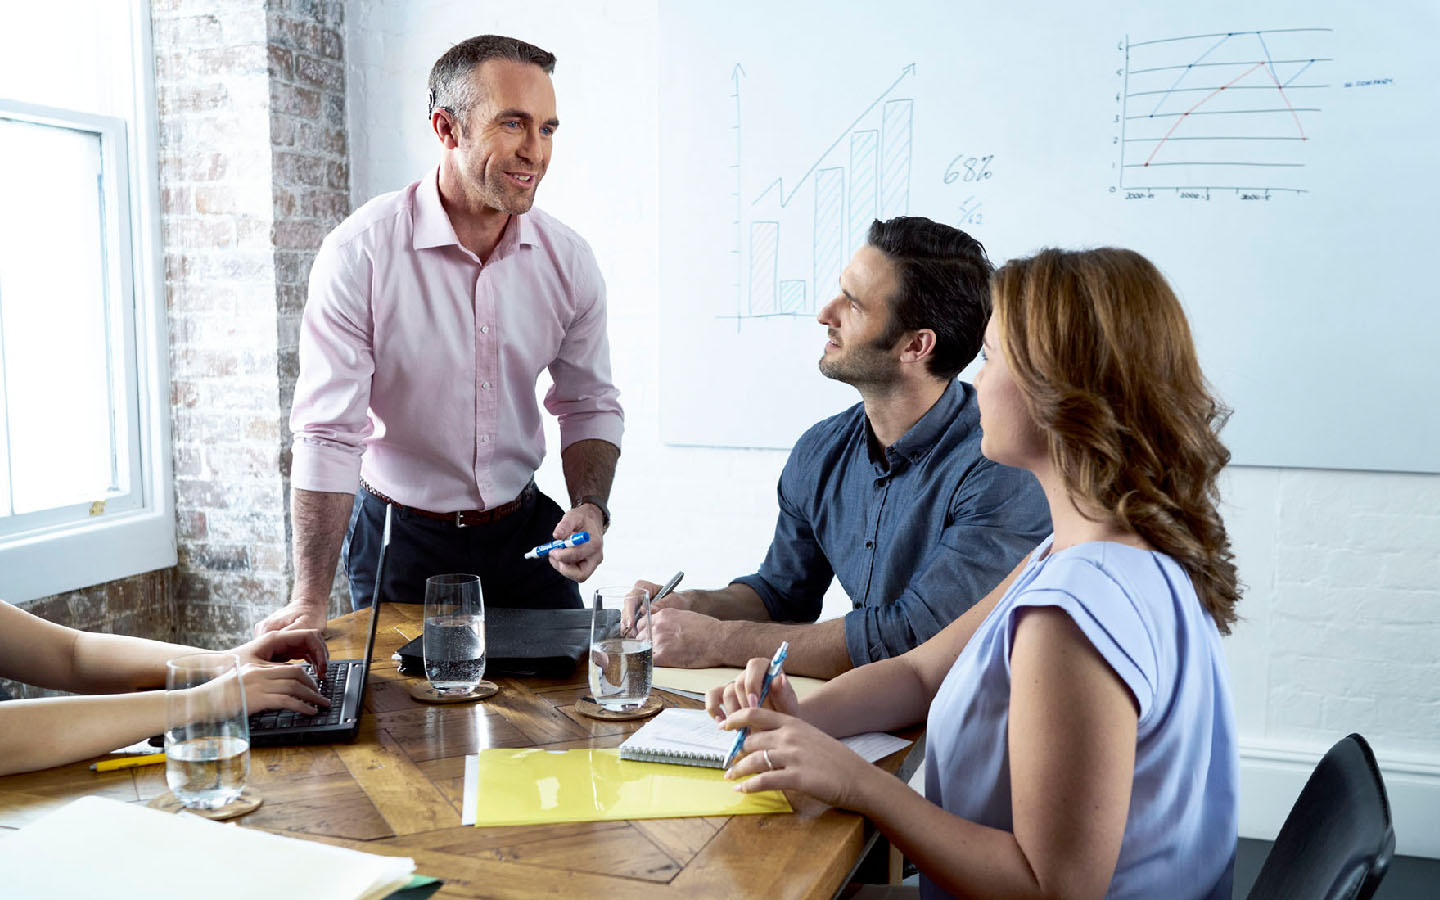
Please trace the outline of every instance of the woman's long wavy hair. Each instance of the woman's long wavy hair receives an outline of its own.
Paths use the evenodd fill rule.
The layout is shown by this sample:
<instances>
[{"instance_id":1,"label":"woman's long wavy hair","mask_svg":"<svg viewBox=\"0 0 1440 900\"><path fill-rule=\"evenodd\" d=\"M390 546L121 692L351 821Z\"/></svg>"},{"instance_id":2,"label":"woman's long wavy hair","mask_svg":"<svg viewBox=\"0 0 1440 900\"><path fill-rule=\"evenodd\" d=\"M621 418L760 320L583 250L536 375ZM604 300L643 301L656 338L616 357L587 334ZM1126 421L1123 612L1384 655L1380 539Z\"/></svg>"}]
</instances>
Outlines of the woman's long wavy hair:
<instances>
[{"instance_id":1,"label":"woman's long wavy hair","mask_svg":"<svg viewBox=\"0 0 1440 900\"><path fill-rule=\"evenodd\" d=\"M1218 506L1217 477L1231 456L1217 435L1230 413L1212 394L1200 370L1190 329L1178 299L1154 264L1131 250L1103 248L1083 251L1045 250L1033 257L1009 262L997 272L991 289L1003 352L1033 419L1048 439L1050 457L1078 508L1087 515L1106 514L1179 563L1190 576L1201 601L1222 633L1229 633L1239 595L1235 564Z\"/></svg>"}]
</instances>

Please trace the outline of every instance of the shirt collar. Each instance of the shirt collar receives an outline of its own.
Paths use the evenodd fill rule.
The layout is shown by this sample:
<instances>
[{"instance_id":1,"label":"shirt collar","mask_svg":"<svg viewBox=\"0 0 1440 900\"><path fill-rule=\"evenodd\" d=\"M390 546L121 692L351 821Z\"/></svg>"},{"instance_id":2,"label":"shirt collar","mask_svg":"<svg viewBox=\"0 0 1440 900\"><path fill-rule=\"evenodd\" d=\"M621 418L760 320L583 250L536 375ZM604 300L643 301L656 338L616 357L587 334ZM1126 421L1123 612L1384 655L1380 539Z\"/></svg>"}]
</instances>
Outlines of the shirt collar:
<instances>
[{"instance_id":1,"label":"shirt collar","mask_svg":"<svg viewBox=\"0 0 1440 900\"><path fill-rule=\"evenodd\" d=\"M528 214L511 216L504 232L492 255L492 259L505 256L518 247L531 245L535 243L535 225Z\"/></svg>"},{"instance_id":2,"label":"shirt collar","mask_svg":"<svg viewBox=\"0 0 1440 900\"><path fill-rule=\"evenodd\" d=\"M459 246L459 240L441 201L438 184L439 170L438 166L419 182L416 190L413 217L414 223L412 245L417 250L448 246Z\"/></svg>"},{"instance_id":3,"label":"shirt collar","mask_svg":"<svg viewBox=\"0 0 1440 900\"><path fill-rule=\"evenodd\" d=\"M461 246L453 226L441 200L438 183L439 171L438 166L419 182L415 194L412 247L417 250L449 246ZM514 247L533 245L536 241L535 227L527 214L512 217L495 250L494 255L504 255Z\"/></svg>"},{"instance_id":4,"label":"shirt collar","mask_svg":"<svg viewBox=\"0 0 1440 900\"><path fill-rule=\"evenodd\" d=\"M897 459L903 459L913 464L917 462L927 454L944 434L965 402L966 393L959 385L956 379L952 378L941 396L923 416L897 441L884 451L892 467Z\"/></svg>"}]
</instances>

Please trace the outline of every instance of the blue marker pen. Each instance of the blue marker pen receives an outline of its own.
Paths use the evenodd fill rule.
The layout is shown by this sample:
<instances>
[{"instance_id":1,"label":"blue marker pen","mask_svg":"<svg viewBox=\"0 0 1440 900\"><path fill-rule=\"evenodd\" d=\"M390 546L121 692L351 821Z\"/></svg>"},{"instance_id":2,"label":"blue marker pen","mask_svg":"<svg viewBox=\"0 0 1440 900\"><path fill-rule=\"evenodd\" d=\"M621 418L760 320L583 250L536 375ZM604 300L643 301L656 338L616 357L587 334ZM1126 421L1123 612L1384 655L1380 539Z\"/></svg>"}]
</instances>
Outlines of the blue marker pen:
<instances>
[{"instance_id":1,"label":"blue marker pen","mask_svg":"<svg viewBox=\"0 0 1440 900\"><path fill-rule=\"evenodd\" d=\"M771 661L762 684L762 688L759 698L759 704L763 706L774 677L779 673L788 651L788 641L783 641L777 650ZM749 731L749 727L745 727L738 732L730 750L723 762L722 768L727 770L742 748Z\"/></svg>"},{"instance_id":2,"label":"blue marker pen","mask_svg":"<svg viewBox=\"0 0 1440 900\"><path fill-rule=\"evenodd\" d=\"M538 559L546 556L554 550L571 548L589 542L589 533L581 531L573 534L566 539L553 541L536 547L524 554L524 559Z\"/></svg>"}]
</instances>

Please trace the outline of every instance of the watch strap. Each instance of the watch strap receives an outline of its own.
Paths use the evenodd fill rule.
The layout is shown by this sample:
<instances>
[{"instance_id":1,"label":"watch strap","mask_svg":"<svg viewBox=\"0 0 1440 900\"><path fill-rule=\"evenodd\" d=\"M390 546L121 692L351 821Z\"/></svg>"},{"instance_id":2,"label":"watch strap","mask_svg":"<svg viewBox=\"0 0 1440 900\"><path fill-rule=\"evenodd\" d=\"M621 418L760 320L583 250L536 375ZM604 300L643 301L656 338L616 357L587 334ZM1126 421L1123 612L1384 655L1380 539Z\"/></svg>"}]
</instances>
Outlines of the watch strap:
<instances>
[{"instance_id":1,"label":"watch strap","mask_svg":"<svg viewBox=\"0 0 1440 900\"><path fill-rule=\"evenodd\" d=\"M602 527L608 528L611 521L610 513L604 500L597 496L593 495L583 495L575 505L576 507L587 504L594 505L602 513Z\"/></svg>"}]
</instances>

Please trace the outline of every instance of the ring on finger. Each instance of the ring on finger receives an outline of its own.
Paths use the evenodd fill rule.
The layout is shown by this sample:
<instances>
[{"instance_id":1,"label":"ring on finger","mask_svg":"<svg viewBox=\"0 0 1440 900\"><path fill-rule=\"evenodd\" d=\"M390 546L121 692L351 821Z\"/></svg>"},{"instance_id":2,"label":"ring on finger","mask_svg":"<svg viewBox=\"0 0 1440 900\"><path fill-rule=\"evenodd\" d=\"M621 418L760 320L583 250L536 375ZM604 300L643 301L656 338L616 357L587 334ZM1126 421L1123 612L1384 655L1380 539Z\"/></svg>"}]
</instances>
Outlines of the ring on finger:
<instances>
[{"instance_id":1,"label":"ring on finger","mask_svg":"<svg viewBox=\"0 0 1440 900\"><path fill-rule=\"evenodd\" d=\"M774 771L776 767L774 765L770 757L768 749L762 750L762 754L767 766L767 770Z\"/></svg>"}]
</instances>

